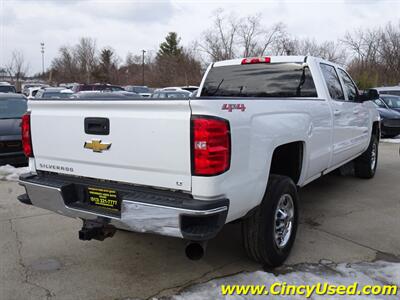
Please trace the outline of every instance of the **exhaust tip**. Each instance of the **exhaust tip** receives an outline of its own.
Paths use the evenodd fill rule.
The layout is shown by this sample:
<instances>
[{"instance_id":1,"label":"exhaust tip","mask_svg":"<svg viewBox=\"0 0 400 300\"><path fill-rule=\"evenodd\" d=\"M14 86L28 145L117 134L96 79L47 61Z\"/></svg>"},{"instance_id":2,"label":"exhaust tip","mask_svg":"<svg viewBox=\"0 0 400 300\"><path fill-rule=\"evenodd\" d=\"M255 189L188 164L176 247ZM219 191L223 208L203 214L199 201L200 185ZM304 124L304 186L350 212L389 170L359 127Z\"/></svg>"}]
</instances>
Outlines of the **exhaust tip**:
<instances>
[{"instance_id":1,"label":"exhaust tip","mask_svg":"<svg viewBox=\"0 0 400 300\"><path fill-rule=\"evenodd\" d=\"M191 260L199 260L204 257L205 251L205 247L203 243L190 242L187 246L186 245L185 252L186 256Z\"/></svg>"}]
</instances>

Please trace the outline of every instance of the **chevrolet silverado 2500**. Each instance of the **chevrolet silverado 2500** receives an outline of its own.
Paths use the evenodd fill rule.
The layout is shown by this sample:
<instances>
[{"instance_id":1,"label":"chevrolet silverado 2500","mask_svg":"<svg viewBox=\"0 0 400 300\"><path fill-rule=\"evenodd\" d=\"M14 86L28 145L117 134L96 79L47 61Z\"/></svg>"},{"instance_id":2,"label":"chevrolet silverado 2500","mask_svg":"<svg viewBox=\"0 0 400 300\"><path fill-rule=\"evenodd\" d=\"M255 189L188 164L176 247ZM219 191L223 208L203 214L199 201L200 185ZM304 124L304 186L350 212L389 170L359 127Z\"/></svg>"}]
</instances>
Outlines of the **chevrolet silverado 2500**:
<instances>
[{"instance_id":1,"label":"chevrolet silverado 2500","mask_svg":"<svg viewBox=\"0 0 400 300\"><path fill-rule=\"evenodd\" d=\"M29 102L29 111L22 120L23 148L29 159L30 173L20 176L20 184L25 187L27 193L18 197L21 202L43 208L65 216L83 219L83 225L78 236L84 240L96 239L100 240L113 235L116 229L152 233L182 238L189 242L185 252L190 258L197 259L203 255L205 242L215 237L225 223L241 220L244 246L249 256L259 262L271 266L279 266L287 257L294 242L298 223L298 188L349 162L354 164L355 175L362 178L373 178L377 166L378 143L380 135L379 116L371 100L377 95L359 94L357 87L346 71L335 64L315 57L291 56L237 59L212 63L207 70L195 98L189 99L72 99L42 99Z\"/></svg>"}]
</instances>

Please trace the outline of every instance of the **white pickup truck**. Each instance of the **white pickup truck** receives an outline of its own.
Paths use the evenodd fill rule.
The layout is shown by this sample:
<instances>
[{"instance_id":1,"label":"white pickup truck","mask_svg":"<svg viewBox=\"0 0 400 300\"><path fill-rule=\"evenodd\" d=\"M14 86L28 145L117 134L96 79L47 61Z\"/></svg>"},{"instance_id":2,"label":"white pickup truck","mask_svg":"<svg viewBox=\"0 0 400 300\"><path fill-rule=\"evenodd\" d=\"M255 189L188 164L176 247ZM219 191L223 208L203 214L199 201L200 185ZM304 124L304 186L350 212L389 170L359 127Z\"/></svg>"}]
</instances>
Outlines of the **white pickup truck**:
<instances>
[{"instance_id":1,"label":"white pickup truck","mask_svg":"<svg viewBox=\"0 0 400 300\"><path fill-rule=\"evenodd\" d=\"M355 84L343 68L320 58L299 56L283 56L237 59L213 63L208 67L196 96L191 99L114 99L110 98L33 100L29 102L29 111L22 120L23 148L29 159L30 173L20 176L20 184L25 187L27 193L18 197L20 201L70 217L83 219L83 226L79 233L81 240L102 239L112 236L117 229L158 234L182 238L188 241L186 252L189 258L198 259L203 256L205 242L215 237L224 225L236 220L241 220L244 246L250 257L269 266L279 266L287 257L294 242L298 223L298 188L353 160L355 175L362 178L372 178L376 171L380 130L379 116L371 101L377 94L359 94Z\"/></svg>"}]
</instances>

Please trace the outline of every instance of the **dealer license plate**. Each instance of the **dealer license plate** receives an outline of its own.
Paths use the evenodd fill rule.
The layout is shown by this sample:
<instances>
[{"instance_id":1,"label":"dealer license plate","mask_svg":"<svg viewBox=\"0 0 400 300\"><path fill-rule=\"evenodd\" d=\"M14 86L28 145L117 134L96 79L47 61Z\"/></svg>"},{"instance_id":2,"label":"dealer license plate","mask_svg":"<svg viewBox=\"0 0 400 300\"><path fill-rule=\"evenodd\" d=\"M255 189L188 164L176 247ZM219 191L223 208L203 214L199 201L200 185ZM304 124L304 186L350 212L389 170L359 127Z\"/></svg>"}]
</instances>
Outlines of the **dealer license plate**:
<instances>
[{"instance_id":1,"label":"dealer license plate","mask_svg":"<svg viewBox=\"0 0 400 300\"><path fill-rule=\"evenodd\" d=\"M88 199L90 204L98 207L106 208L114 210L120 210L120 202L117 191L111 189L107 189L94 187L88 187L87 189L88 195Z\"/></svg>"}]
</instances>

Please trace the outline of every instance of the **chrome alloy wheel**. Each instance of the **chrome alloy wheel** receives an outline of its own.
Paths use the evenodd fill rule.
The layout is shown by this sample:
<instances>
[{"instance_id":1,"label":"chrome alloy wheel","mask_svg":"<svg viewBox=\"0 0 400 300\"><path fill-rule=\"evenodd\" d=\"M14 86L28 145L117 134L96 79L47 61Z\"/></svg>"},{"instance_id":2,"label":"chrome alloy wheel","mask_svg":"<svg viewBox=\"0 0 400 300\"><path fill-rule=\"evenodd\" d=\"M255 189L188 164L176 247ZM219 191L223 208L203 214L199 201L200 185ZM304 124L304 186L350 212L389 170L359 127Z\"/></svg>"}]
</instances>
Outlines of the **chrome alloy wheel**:
<instances>
[{"instance_id":1,"label":"chrome alloy wheel","mask_svg":"<svg viewBox=\"0 0 400 300\"><path fill-rule=\"evenodd\" d=\"M371 152L371 170L374 171L376 165L377 157L377 143L375 142L373 142Z\"/></svg>"},{"instance_id":2,"label":"chrome alloy wheel","mask_svg":"<svg viewBox=\"0 0 400 300\"><path fill-rule=\"evenodd\" d=\"M274 237L276 245L280 249L285 247L290 239L292 232L293 227L294 211L294 206L292 196L288 194L285 194L280 197L275 213L274 226Z\"/></svg>"}]
</instances>

